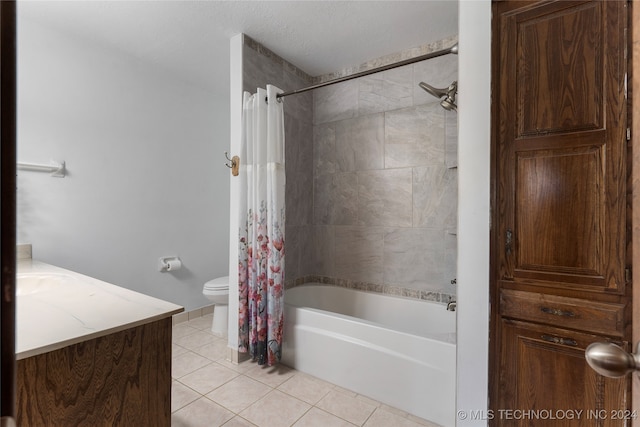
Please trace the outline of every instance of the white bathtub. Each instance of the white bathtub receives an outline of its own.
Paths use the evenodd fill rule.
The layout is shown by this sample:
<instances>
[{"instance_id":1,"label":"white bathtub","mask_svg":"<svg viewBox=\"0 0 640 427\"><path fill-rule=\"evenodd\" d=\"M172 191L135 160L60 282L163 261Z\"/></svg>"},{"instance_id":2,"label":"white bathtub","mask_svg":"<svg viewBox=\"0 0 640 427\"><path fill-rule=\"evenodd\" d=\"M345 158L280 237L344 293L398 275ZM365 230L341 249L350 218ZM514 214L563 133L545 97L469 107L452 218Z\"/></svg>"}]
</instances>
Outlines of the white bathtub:
<instances>
[{"instance_id":1,"label":"white bathtub","mask_svg":"<svg viewBox=\"0 0 640 427\"><path fill-rule=\"evenodd\" d=\"M306 284L285 291L285 327L282 359L284 363L298 370L328 381L420 417L445 426L455 426L455 373L456 369L455 313L447 311L442 304L318 284Z\"/></svg>"}]
</instances>

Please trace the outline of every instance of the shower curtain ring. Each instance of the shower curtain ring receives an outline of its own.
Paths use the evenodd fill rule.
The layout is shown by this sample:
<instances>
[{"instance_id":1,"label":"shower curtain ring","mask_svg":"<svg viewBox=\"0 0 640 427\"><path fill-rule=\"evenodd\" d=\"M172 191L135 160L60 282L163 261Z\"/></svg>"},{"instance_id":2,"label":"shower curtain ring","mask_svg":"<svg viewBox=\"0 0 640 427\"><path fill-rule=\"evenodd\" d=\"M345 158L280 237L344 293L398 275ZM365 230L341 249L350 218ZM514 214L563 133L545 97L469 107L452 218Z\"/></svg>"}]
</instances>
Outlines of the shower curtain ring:
<instances>
[{"instance_id":1,"label":"shower curtain ring","mask_svg":"<svg viewBox=\"0 0 640 427\"><path fill-rule=\"evenodd\" d=\"M276 96L276 100L278 103L282 103L283 101L282 97L280 96ZM265 103L268 104L269 104L269 100L268 97L265 97Z\"/></svg>"}]
</instances>

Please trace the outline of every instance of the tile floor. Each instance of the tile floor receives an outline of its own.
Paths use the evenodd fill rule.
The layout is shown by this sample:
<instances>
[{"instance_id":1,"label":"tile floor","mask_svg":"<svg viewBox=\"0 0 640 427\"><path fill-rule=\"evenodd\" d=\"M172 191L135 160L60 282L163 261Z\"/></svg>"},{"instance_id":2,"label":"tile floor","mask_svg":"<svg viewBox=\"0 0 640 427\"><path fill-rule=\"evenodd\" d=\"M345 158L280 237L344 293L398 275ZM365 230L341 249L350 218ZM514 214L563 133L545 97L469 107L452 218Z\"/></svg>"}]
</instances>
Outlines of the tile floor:
<instances>
[{"instance_id":1,"label":"tile floor","mask_svg":"<svg viewBox=\"0 0 640 427\"><path fill-rule=\"evenodd\" d=\"M212 315L207 315L189 321L176 324L173 328L172 371L172 427L222 426L229 427L256 426L261 427L352 427L356 426L373 427L438 427L434 424L396 409L282 365L270 368L248 361L235 365L225 359L227 354L226 341L210 333Z\"/></svg>"}]
</instances>

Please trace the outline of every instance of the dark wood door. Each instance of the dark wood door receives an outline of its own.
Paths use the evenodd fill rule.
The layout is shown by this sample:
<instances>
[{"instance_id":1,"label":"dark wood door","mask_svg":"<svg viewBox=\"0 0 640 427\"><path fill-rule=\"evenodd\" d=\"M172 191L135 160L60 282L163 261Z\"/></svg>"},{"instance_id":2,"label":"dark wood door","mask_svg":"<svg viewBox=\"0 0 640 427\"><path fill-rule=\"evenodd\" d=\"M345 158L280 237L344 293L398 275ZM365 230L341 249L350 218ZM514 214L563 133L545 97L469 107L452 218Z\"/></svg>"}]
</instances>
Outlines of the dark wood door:
<instances>
[{"instance_id":1,"label":"dark wood door","mask_svg":"<svg viewBox=\"0 0 640 427\"><path fill-rule=\"evenodd\" d=\"M589 370L584 358L584 347L594 341L612 341L628 347L630 336L630 299L627 221L627 190L626 49L627 3L623 1L500 1L494 3L493 148L493 181L494 187L492 241L492 367L491 402L492 410L513 409L609 411L628 407L628 380L605 380ZM494 425L545 425L542 419L509 420L494 418ZM593 423L584 419L564 420L560 425L621 425L610 418Z\"/></svg>"},{"instance_id":2,"label":"dark wood door","mask_svg":"<svg viewBox=\"0 0 640 427\"><path fill-rule=\"evenodd\" d=\"M1 330L0 355L0 421L3 426L7 418L15 418L15 316L16 312L15 295L15 274L16 186L16 5L14 1L1 1L0 6L0 171L0 238L0 274L1 280L0 303L0 326Z\"/></svg>"}]
</instances>

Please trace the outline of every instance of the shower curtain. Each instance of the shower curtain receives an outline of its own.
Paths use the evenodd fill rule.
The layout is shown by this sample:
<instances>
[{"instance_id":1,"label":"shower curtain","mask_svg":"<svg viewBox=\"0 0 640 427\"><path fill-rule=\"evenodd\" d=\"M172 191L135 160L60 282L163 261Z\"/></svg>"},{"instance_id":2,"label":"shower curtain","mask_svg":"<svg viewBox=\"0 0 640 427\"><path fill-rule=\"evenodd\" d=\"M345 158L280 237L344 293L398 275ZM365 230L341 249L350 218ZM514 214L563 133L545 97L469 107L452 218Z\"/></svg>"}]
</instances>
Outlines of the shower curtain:
<instances>
[{"instance_id":1,"label":"shower curtain","mask_svg":"<svg viewBox=\"0 0 640 427\"><path fill-rule=\"evenodd\" d=\"M239 352L248 352L260 364L274 365L281 358L284 301L285 219L285 153L283 104L275 96L282 91L274 86L268 84L266 90L259 87L256 94L244 93L242 141L240 157L245 166L240 168L241 187L247 194L241 195L239 245Z\"/></svg>"}]
</instances>

